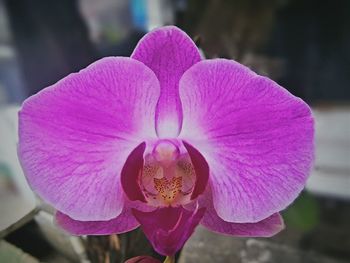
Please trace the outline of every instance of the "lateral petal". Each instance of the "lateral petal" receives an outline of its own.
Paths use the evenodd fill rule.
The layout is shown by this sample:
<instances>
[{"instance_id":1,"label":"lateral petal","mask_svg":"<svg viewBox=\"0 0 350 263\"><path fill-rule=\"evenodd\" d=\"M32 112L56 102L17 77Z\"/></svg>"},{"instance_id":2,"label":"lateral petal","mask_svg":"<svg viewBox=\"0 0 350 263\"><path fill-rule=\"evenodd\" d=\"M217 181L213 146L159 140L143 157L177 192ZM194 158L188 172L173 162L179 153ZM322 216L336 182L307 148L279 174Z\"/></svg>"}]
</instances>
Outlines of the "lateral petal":
<instances>
[{"instance_id":1,"label":"lateral petal","mask_svg":"<svg viewBox=\"0 0 350 263\"><path fill-rule=\"evenodd\" d=\"M121 170L128 156L134 148L146 139L156 137L154 125L155 108L159 95L159 83L153 72L140 62L129 58L111 57L99 60L80 72L72 74L53 85L43 90L25 101L19 114L19 140L18 153L21 164L28 181L33 190L56 209L76 220L85 221L101 221L113 219L121 213L124 203L124 197L120 179Z\"/></svg>"},{"instance_id":2,"label":"lateral petal","mask_svg":"<svg viewBox=\"0 0 350 263\"><path fill-rule=\"evenodd\" d=\"M124 233L132 230L138 227L139 225L138 221L133 216L130 209L124 209L120 215L113 219L106 221L79 221L75 220L57 210L55 218L57 224L69 233L75 235L107 235Z\"/></svg>"},{"instance_id":3,"label":"lateral petal","mask_svg":"<svg viewBox=\"0 0 350 263\"><path fill-rule=\"evenodd\" d=\"M240 223L251 223L258 222L287 207L297 196L303 188L313 163L314 137L313 119L309 106L300 99L294 96L274 82L265 77L258 76L247 68L233 61L221 59L201 61L195 65L185 73L180 82L180 95L183 108L183 126L180 138L194 146L204 157L208 163L210 170L209 183L212 189L214 206L218 214L224 221Z\"/></svg>"},{"instance_id":4,"label":"lateral petal","mask_svg":"<svg viewBox=\"0 0 350 263\"><path fill-rule=\"evenodd\" d=\"M203 206L207 209L200 223L209 230L217 233L235 236L244 237L270 237L278 233L284 229L284 224L282 216L278 212L266 218L261 221L254 223L234 223L225 221L221 218L218 215L214 208L210 191L208 191L203 195L199 199L200 206Z\"/></svg>"}]
</instances>

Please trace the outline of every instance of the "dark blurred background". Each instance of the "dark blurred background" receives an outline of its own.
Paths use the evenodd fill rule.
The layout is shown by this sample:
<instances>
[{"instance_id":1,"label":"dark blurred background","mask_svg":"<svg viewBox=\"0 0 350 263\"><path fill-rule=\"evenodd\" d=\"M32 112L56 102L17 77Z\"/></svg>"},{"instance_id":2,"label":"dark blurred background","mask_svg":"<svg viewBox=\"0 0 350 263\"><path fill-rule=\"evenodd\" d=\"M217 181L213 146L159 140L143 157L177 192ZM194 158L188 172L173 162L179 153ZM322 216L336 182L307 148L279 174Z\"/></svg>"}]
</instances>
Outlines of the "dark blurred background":
<instances>
[{"instance_id":1,"label":"dark blurred background","mask_svg":"<svg viewBox=\"0 0 350 263\"><path fill-rule=\"evenodd\" d=\"M49 85L71 72L79 70L99 58L110 55L128 56L141 36L152 28L166 24L174 24L183 29L195 39L207 58L220 57L231 58L248 65L261 73L272 77L295 94L311 102L345 101L349 99L350 67L350 1L346 0L201 0L148 1L144 0L104 0L100 1L86 0L62 0L58 1L46 0L0 0L0 27L1 67L0 82L9 101L16 101Z\"/></svg>"},{"instance_id":2,"label":"dark blurred background","mask_svg":"<svg viewBox=\"0 0 350 263\"><path fill-rule=\"evenodd\" d=\"M350 262L350 64L350 0L129 0L0 0L0 202L0 245L0 262L35 262L39 260L47 262L106 262L119 262L133 253L126 245L135 240L144 244L145 240L136 232L133 236L107 237L102 240L90 238L72 238L60 232L51 224L51 208L37 207L34 197L26 185L16 157L16 115L19 105L25 98L54 83L71 72L78 71L103 56L129 56L140 38L151 29L165 25L177 25L191 36L206 58L224 57L237 60L263 75L268 76L312 105L316 120L316 159L315 168L303 194L284 214L288 228L272 239L238 239L218 236L199 228L182 252L180 262L240 262L244 263L263 262ZM149 254L153 253L147 245L141 245ZM98 255L108 249L109 255Z\"/></svg>"}]
</instances>

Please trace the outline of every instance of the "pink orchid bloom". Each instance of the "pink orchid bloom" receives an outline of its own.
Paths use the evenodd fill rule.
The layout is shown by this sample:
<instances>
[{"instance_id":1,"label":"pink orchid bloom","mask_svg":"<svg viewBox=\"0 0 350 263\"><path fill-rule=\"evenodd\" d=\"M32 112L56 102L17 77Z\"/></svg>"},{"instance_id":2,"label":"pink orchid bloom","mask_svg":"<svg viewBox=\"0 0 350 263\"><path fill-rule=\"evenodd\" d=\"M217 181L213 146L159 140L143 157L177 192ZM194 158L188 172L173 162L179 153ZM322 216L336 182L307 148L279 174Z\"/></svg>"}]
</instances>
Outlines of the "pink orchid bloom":
<instances>
[{"instance_id":1,"label":"pink orchid bloom","mask_svg":"<svg viewBox=\"0 0 350 263\"><path fill-rule=\"evenodd\" d=\"M72 74L26 100L19 114L19 158L28 181L34 191L57 210L56 221L62 228L75 235L102 235L127 232L140 226L158 253L165 255L172 255L181 248L199 223L215 232L236 236L272 236L284 228L283 221L278 212L285 208L296 198L303 188L312 165L314 128L310 108L302 101L268 78L257 75L248 68L232 60L218 59L202 60L199 52L192 40L178 28L171 26L152 31L141 40L130 58L118 57L103 58L77 73Z\"/></svg>"}]
</instances>

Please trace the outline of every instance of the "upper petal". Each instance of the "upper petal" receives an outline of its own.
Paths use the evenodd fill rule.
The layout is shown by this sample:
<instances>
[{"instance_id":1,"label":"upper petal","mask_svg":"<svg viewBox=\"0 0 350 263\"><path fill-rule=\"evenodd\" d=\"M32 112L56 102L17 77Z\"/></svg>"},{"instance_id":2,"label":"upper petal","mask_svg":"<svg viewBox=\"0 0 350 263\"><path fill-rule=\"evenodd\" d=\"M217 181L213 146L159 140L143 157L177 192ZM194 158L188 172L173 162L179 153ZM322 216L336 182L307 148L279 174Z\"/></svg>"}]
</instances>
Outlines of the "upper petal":
<instances>
[{"instance_id":1,"label":"upper petal","mask_svg":"<svg viewBox=\"0 0 350 263\"><path fill-rule=\"evenodd\" d=\"M163 255L174 255L177 251L181 249L184 244L191 235L203 216L206 208L196 209L190 212L182 207L167 207L165 208L160 208L152 212L143 212L133 209L133 214L140 223L145 234L150 241L157 252Z\"/></svg>"},{"instance_id":2,"label":"upper petal","mask_svg":"<svg viewBox=\"0 0 350 263\"><path fill-rule=\"evenodd\" d=\"M159 80L161 89L161 94L157 105L156 118L156 126L158 137L176 137L180 132L182 120L182 112L178 89L179 87L179 81L184 72L194 64L201 60L199 52L192 40L185 33L175 26L167 26L155 30L149 33L142 38L135 49L131 57L142 62L153 70Z\"/></svg>"},{"instance_id":3,"label":"upper petal","mask_svg":"<svg viewBox=\"0 0 350 263\"><path fill-rule=\"evenodd\" d=\"M145 139L156 137L154 126L155 107L159 94L159 83L153 72L140 62L127 58L111 58L101 59L78 73L72 74L60 81L26 100L19 114L19 157L26 176L33 190L58 210L77 220L86 221L108 220L114 218L121 213L123 206L123 193L120 181L120 174L124 163L127 157L136 146Z\"/></svg>"},{"instance_id":4,"label":"upper petal","mask_svg":"<svg viewBox=\"0 0 350 263\"><path fill-rule=\"evenodd\" d=\"M294 96L274 82L264 77L258 76L247 68L233 61L218 59L201 62L195 65L185 73L180 82L180 95L183 107L183 129L180 137L190 143L198 149L208 162L211 174L209 180L213 194L214 206L219 216L226 221L235 222L257 222L283 209L293 201L302 190L312 165L313 155L313 139L314 135L313 120L309 107L300 99Z\"/></svg>"}]
</instances>

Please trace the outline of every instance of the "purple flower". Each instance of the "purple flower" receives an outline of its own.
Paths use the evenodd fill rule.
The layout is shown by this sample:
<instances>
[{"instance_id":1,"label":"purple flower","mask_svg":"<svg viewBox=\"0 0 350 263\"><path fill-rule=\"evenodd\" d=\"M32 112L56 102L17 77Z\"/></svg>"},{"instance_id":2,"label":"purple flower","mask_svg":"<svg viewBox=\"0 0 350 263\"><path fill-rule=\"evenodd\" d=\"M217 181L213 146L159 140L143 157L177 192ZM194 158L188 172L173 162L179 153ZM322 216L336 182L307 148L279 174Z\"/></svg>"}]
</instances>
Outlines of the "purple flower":
<instances>
[{"instance_id":1,"label":"purple flower","mask_svg":"<svg viewBox=\"0 0 350 263\"><path fill-rule=\"evenodd\" d=\"M33 190L57 210L56 220L61 227L75 235L120 233L132 230L140 226L157 251L164 255L172 255L181 248L199 223L215 232L237 236L271 236L283 229L283 221L278 212L287 207L302 190L312 165L313 155L313 120L309 106L269 79L256 74L246 67L234 61L222 59L202 60L197 48L189 37L176 27L163 27L148 34L141 40L130 58L110 57L99 60L81 71L70 75L25 101L19 115L19 157L26 176Z\"/></svg>"}]
</instances>

